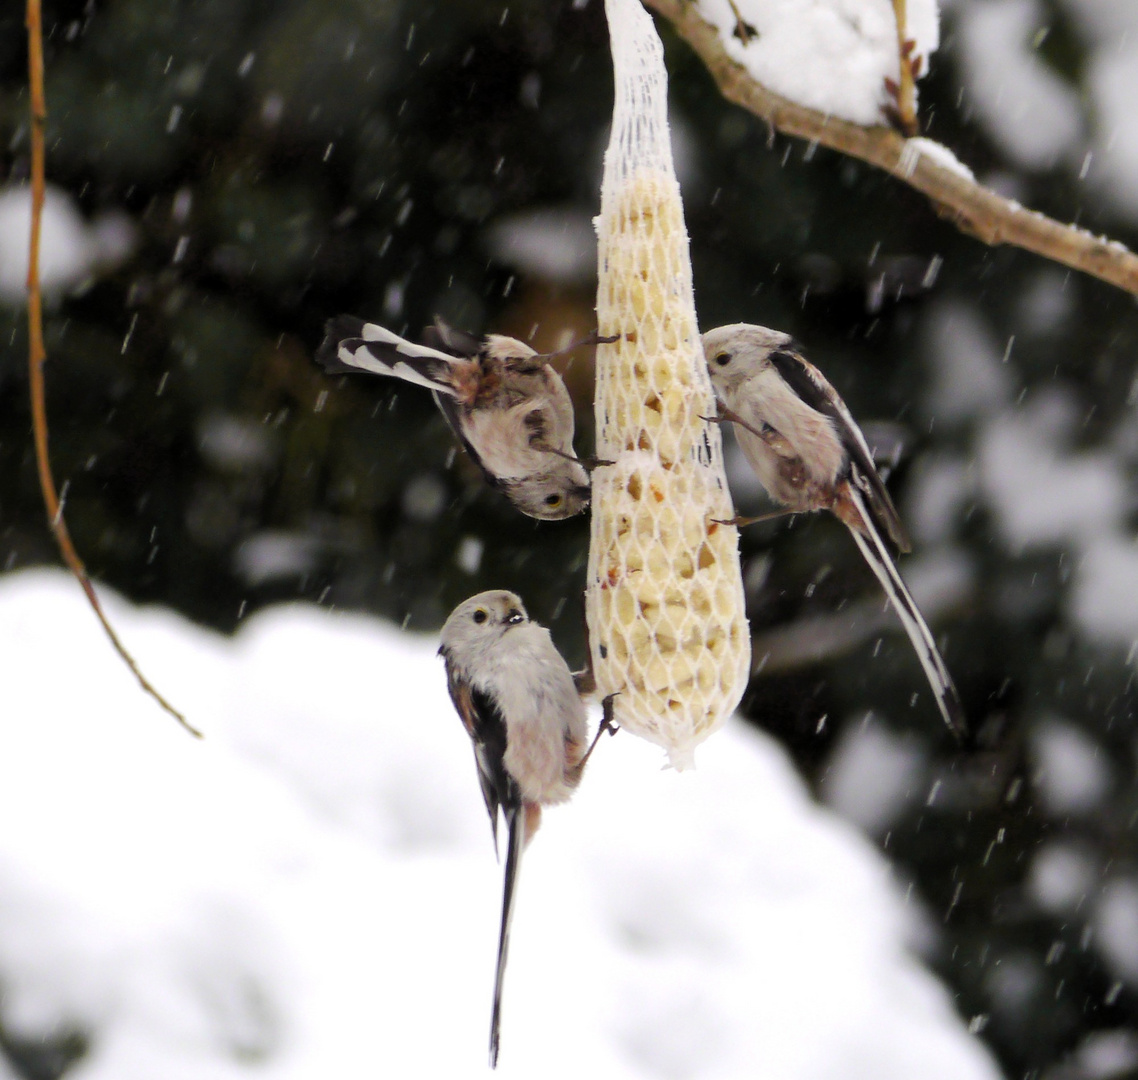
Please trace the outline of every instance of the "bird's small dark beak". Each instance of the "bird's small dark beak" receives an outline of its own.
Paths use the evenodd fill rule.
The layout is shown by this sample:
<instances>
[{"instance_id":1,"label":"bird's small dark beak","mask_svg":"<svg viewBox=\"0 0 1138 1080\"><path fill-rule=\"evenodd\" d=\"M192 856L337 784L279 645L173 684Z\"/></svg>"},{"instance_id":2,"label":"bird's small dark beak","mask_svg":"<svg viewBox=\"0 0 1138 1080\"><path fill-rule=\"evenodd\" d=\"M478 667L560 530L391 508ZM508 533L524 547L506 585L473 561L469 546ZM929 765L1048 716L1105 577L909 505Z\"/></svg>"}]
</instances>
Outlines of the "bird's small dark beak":
<instances>
[{"instance_id":1,"label":"bird's small dark beak","mask_svg":"<svg viewBox=\"0 0 1138 1080\"><path fill-rule=\"evenodd\" d=\"M507 613L505 621L508 626L512 626L520 624L524 622L526 617L522 612L515 608L511 608Z\"/></svg>"}]
</instances>

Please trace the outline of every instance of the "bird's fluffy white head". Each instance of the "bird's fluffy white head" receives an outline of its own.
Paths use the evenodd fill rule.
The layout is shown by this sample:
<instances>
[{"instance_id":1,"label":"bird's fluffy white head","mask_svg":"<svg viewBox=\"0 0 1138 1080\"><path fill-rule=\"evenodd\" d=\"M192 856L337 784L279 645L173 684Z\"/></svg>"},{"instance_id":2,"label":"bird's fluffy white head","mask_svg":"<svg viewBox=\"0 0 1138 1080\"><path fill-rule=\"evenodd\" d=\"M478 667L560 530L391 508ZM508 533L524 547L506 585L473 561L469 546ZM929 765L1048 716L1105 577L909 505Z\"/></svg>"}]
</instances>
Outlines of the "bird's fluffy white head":
<instances>
[{"instance_id":1,"label":"bird's fluffy white head","mask_svg":"<svg viewBox=\"0 0 1138 1080\"><path fill-rule=\"evenodd\" d=\"M772 352L793 347L793 340L788 334L755 324L736 323L718 327L702 335L703 348L712 380L717 389L728 389L760 370Z\"/></svg>"},{"instance_id":2,"label":"bird's fluffy white head","mask_svg":"<svg viewBox=\"0 0 1138 1080\"><path fill-rule=\"evenodd\" d=\"M491 645L510 629L529 622L522 600L515 594L506 590L490 590L471 597L457 606L445 622L440 635L440 651L461 663L467 662L482 649Z\"/></svg>"}]
</instances>

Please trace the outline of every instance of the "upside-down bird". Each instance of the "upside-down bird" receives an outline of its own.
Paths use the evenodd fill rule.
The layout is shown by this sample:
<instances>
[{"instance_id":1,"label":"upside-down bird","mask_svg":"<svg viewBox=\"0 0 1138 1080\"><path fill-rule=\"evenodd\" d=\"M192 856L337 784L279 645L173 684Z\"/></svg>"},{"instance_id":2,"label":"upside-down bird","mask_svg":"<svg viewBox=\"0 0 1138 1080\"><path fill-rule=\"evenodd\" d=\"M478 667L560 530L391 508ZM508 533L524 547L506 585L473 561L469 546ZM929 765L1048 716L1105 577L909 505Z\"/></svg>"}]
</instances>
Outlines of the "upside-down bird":
<instances>
[{"instance_id":1,"label":"upside-down bird","mask_svg":"<svg viewBox=\"0 0 1138 1080\"><path fill-rule=\"evenodd\" d=\"M341 315L329 320L316 359L329 374L366 372L396 378L431 390L438 406L455 434L492 486L502 491L520 511L534 518L553 520L574 516L587 506L590 494L590 477L573 450L574 416L571 400L563 382L544 357L517 339L493 333L482 340L436 322L425 334L430 343L419 346L380 326L356 317Z\"/></svg>"}]
</instances>

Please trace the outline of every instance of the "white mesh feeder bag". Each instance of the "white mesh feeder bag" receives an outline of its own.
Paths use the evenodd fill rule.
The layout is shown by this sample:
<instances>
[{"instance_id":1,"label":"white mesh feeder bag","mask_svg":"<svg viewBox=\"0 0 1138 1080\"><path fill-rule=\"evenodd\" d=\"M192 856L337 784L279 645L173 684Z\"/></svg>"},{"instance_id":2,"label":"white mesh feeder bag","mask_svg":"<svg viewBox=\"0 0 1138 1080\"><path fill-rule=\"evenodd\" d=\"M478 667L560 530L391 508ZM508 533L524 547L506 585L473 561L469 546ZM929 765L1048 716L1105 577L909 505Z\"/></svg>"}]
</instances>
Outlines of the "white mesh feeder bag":
<instances>
[{"instance_id":1,"label":"white mesh feeder bag","mask_svg":"<svg viewBox=\"0 0 1138 1080\"><path fill-rule=\"evenodd\" d=\"M622 728L664 747L674 768L692 765L694 747L718 727L737 705L747 685L751 655L735 527L716 523L734 516L724 474L719 427L704 418L715 416L716 405L699 340L687 237L667 122L667 82L661 42L640 0L606 0L616 87L612 133L605 157L600 214L596 221L599 242L598 323L601 337L617 336L617 342L598 346L595 408L598 458L611 463L594 469L586 609L592 662L600 697L615 693L615 719Z\"/></svg>"}]
</instances>

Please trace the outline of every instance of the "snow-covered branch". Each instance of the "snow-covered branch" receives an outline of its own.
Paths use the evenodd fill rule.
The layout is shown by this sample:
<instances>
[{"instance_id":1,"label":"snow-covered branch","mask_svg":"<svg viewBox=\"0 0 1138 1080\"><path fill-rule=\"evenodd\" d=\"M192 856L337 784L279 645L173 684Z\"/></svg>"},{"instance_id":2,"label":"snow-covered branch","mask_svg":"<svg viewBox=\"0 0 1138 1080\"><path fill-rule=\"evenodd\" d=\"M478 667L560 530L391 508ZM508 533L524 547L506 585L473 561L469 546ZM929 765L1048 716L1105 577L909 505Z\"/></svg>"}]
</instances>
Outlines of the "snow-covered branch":
<instances>
[{"instance_id":1,"label":"snow-covered branch","mask_svg":"<svg viewBox=\"0 0 1138 1080\"><path fill-rule=\"evenodd\" d=\"M773 130L812 141L875 165L930 197L938 214L989 245L1010 244L1096 277L1138 296L1138 257L1120 243L1059 222L1001 196L975 181L969 170L955 159L948 149L925 138L905 138L886 126L865 126L804 106L763 86L727 52L718 30L704 18L694 0L644 0L646 5L669 20L707 66L724 97L762 118Z\"/></svg>"}]
</instances>

